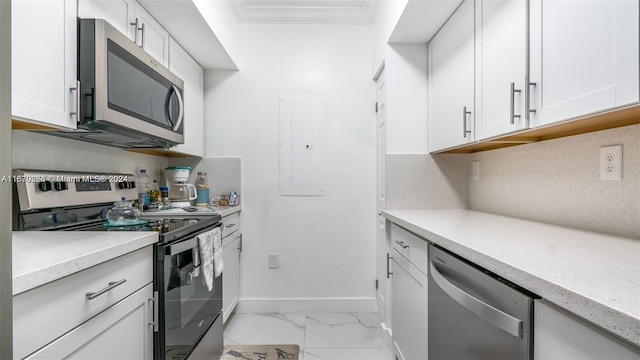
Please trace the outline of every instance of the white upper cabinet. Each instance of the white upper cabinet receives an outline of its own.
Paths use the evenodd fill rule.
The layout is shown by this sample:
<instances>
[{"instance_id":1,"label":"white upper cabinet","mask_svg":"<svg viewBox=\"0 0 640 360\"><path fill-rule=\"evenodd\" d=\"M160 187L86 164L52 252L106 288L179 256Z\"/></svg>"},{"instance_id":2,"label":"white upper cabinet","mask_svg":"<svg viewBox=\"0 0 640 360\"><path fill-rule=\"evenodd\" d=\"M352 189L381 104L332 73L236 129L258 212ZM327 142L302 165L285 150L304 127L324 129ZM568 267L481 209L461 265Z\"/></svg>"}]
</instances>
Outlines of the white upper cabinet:
<instances>
[{"instance_id":1,"label":"white upper cabinet","mask_svg":"<svg viewBox=\"0 0 640 360\"><path fill-rule=\"evenodd\" d=\"M139 3L134 0L79 0L78 7L79 18L97 18L105 20L128 37L148 53L165 66L168 66L169 50L169 34Z\"/></svg>"},{"instance_id":2,"label":"white upper cabinet","mask_svg":"<svg viewBox=\"0 0 640 360\"><path fill-rule=\"evenodd\" d=\"M536 0L531 2L531 81L537 83L532 89L531 97L532 107L536 112L532 114L531 126L535 127L617 107L639 101L639 16L638 1L618 0L606 1L602 0L572 2L553 0Z\"/></svg>"},{"instance_id":3,"label":"white upper cabinet","mask_svg":"<svg viewBox=\"0 0 640 360\"><path fill-rule=\"evenodd\" d=\"M46 1L12 0L12 114L13 118L61 128L76 128L75 108L77 104L76 77L77 11L76 0L52 0Z\"/></svg>"},{"instance_id":4,"label":"white upper cabinet","mask_svg":"<svg viewBox=\"0 0 640 360\"><path fill-rule=\"evenodd\" d=\"M475 117L474 102L474 0L465 0L430 42L428 46L428 87L429 151L434 151L460 145L474 140L474 121Z\"/></svg>"},{"instance_id":5,"label":"white upper cabinet","mask_svg":"<svg viewBox=\"0 0 640 360\"><path fill-rule=\"evenodd\" d=\"M203 144L204 140L203 133L203 69L180 45L171 38L170 43L169 69L184 81L184 101L185 105L184 122L184 143L170 149L173 151L195 156L203 157Z\"/></svg>"},{"instance_id":6,"label":"white upper cabinet","mask_svg":"<svg viewBox=\"0 0 640 360\"><path fill-rule=\"evenodd\" d=\"M134 9L135 20L134 22L134 26L137 30L133 37L135 42L140 46L148 53L156 59L160 61L164 66L167 66L169 62L169 34L141 5L136 2Z\"/></svg>"},{"instance_id":7,"label":"white upper cabinet","mask_svg":"<svg viewBox=\"0 0 640 360\"><path fill-rule=\"evenodd\" d=\"M78 16L81 18L94 18L103 19L133 40L135 24L134 10L135 4L135 0L78 0Z\"/></svg>"},{"instance_id":8,"label":"white upper cabinet","mask_svg":"<svg viewBox=\"0 0 640 360\"><path fill-rule=\"evenodd\" d=\"M491 1L477 1L476 6L476 114L475 120L476 140L485 139L526 128L528 125L524 115L525 79L527 72L527 1L521 0L503 0Z\"/></svg>"}]
</instances>

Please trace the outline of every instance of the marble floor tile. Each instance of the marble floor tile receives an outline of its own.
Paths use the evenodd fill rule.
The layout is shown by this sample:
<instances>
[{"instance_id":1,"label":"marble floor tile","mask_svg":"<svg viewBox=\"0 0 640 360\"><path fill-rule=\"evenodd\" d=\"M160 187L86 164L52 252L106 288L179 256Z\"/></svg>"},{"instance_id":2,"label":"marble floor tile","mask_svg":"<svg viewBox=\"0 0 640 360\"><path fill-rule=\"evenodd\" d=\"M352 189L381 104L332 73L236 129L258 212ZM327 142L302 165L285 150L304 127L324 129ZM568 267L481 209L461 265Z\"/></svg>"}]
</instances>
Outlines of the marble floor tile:
<instances>
[{"instance_id":1,"label":"marble floor tile","mask_svg":"<svg viewBox=\"0 0 640 360\"><path fill-rule=\"evenodd\" d=\"M338 348L340 349L332 348L312 348L308 349L305 349L303 353L303 359L306 360L391 360L392 358L391 352L386 348Z\"/></svg>"},{"instance_id":2,"label":"marble floor tile","mask_svg":"<svg viewBox=\"0 0 640 360\"><path fill-rule=\"evenodd\" d=\"M335 313L333 314L313 314L307 315L306 330L304 346L305 349L318 348L380 348L384 347L381 337L382 333L376 313Z\"/></svg>"},{"instance_id":3,"label":"marble floor tile","mask_svg":"<svg viewBox=\"0 0 640 360\"><path fill-rule=\"evenodd\" d=\"M224 333L224 345L235 344L249 345L256 344L298 344L302 349L304 344L306 315L289 313L285 314L278 313L256 314L240 314L233 315L226 327Z\"/></svg>"}]
</instances>

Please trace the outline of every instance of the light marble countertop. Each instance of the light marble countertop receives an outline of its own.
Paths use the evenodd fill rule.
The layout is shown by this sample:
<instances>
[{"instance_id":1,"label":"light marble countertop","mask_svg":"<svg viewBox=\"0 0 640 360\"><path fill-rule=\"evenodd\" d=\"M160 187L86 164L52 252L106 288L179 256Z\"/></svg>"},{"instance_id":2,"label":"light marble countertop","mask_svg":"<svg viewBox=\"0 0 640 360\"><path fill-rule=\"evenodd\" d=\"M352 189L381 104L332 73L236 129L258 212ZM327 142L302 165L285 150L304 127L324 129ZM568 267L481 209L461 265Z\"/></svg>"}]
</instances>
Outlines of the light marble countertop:
<instances>
[{"instance_id":1,"label":"light marble countertop","mask_svg":"<svg viewBox=\"0 0 640 360\"><path fill-rule=\"evenodd\" d=\"M12 233L12 274L13 296L104 262L152 244L158 242L158 234L154 232L127 232L61 231L57 232L41 231L21 231Z\"/></svg>"},{"instance_id":2,"label":"light marble countertop","mask_svg":"<svg viewBox=\"0 0 640 360\"><path fill-rule=\"evenodd\" d=\"M220 214L223 217L241 211L241 205L236 205L238 206L221 206L217 208L216 213Z\"/></svg>"},{"instance_id":3,"label":"light marble countertop","mask_svg":"<svg viewBox=\"0 0 640 360\"><path fill-rule=\"evenodd\" d=\"M388 210L381 212L385 218L537 294L543 298L635 344L640 346L640 239L625 238L474 211L457 210Z\"/></svg>"}]
</instances>

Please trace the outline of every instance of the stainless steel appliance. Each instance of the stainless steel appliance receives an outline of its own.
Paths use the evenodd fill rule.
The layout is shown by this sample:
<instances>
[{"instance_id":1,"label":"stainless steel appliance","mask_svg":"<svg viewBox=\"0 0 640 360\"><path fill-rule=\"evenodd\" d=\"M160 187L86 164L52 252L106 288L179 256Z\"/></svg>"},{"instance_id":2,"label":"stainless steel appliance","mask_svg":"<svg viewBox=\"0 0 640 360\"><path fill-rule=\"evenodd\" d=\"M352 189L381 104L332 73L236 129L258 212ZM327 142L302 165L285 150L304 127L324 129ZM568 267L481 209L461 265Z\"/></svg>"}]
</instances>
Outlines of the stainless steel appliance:
<instances>
[{"instance_id":1,"label":"stainless steel appliance","mask_svg":"<svg viewBox=\"0 0 640 360\"><path fill-rule=\"evenodd\" d=\"M470 359L512 360L533 358L533 300L536 296L486 270L464 260L447 251L430 244L429 249L428 337L428 360L453 359L459 360Z\"/></svg>"},{"instance_id":2,"label":"stainless steel appliance","mask_svg":"<svg viewBox=\"0 0 640 360\"><path fill-rule=\"evenodd\" d=\"M211 212L195 217L183 217L176 215L157 216L147 217L142 213L135 225L112 225L103 220L115 201L122 198L137 199L134 174L107 174L21 170L14 170L13 176L14 188L14 230L53 231L158 231L160 241L155 245L154 287L157 315L154 328L155 358L178 360L216 359L221 355L223 346L222 323L222 276L215 278L211 291L199 277L198 269L198 235L222 225L220 215Z\"/></svg>"},{"instance_id":3,"label":"stainless steel appliance","mask_svg":"<svg viewBox=\"0 0 640 360\"><path fill-rule=\"evenodd\" d=\"M183 143L184 116L183 81L138 46L126 36L102 19L79 19L78 32L78 89L77 130L64 130L45 132L49 134L126 148L164 148Z\"/></svg>"}]
</instances>

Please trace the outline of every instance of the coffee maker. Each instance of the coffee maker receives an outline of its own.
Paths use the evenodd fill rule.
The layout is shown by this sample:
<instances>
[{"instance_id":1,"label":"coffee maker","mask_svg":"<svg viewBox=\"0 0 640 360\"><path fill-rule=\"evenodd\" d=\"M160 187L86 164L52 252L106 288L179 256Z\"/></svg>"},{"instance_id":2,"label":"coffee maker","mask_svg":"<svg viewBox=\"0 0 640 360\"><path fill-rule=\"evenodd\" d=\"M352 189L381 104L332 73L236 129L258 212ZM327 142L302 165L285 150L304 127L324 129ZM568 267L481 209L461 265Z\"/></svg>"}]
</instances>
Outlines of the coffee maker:
<instances>
[{"instance_id":1,"label":"coffee maker","mask_svg":"<svg viewBox=\"0 0 640 360\"><path fill-rule=\"evenodd\" d=\"M191 201L197 199L197 193L196 188L193 184L187 183L191 169L191 167L185 166L174 166L164 169L169 183L169 200L171 204L171 207L177 208L188 207L192 205Z\"/></svg>"}]
</instances>

